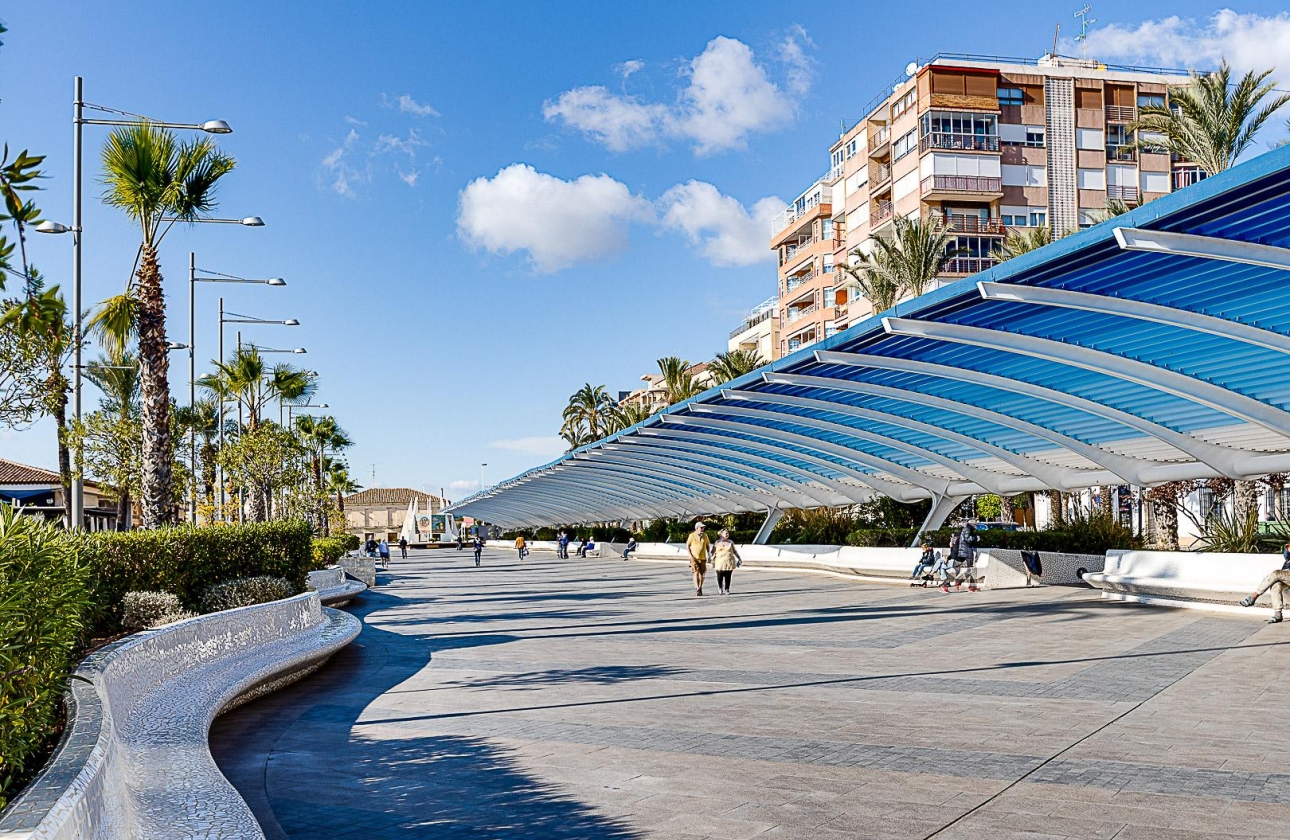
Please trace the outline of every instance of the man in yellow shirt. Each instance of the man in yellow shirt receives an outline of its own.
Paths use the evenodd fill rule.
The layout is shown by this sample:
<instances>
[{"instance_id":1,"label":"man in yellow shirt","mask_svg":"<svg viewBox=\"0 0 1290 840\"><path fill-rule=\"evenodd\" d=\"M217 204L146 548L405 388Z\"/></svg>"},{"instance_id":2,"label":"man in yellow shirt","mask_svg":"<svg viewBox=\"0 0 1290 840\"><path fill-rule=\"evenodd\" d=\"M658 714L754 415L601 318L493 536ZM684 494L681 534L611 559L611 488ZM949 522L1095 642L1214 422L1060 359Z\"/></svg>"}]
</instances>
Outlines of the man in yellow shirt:
<instances>
[{"instance_id":1,"label":"man in yellow shirt","mask_svg":"<svg viewBox=\"0 0 1290 840\"><path fill-rule=\"evenodd\" d=\"M708 557L711 551L711 540L705 533L705 526L703 522L696 522L694 532L687 537L686 545L689 553L691 568L696 589L696 596L702 596L702 590Z\"/></svg>"}]
</instances>

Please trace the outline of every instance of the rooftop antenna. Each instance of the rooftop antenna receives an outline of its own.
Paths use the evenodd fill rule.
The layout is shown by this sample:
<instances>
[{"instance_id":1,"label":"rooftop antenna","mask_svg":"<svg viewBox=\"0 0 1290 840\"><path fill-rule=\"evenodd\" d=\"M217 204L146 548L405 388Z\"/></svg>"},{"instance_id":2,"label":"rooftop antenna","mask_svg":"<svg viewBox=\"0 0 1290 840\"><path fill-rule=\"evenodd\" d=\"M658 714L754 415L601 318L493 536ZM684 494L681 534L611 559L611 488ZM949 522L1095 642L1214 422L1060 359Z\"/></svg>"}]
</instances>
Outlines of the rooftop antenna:
<instances>
[{"instance_id":1,"label":"rooftop antenna","mask_svg":"<svg viewBox=\"0 0 1290 840\"><path fill-rule=\"evenodd\" d=\"M1055 58L1057 56L1057 52L1060 29L1060 23L1055 24L1055 30L1052 50L1049 55Z\"/></svg>"},{"instance_id":2,"label":"rooftop antenna","mask_svg":"<svg viewBox=\"0 0 1290 840\"><path fill-rule=\"evenodd\" d=\"M371 479L373 487L376 487L376 465L374 462L371 466L371 473L372 477Z\"/></svg>"},{"instance_id":3,"label":"rooftop antenna","mask_svg":"<svg viewBox=\"0 0 1290 840\"><path fill-rule=\"evenodd\" d=\"M1074 17L1080 18L1081 29L1080 34L1074 39L1081 45L1081 58L1087 58L1087 36L1090 26L1097 22L1090 17L1091 5L1087 5L1075 12Z\"/></svg>"}]
</instances>

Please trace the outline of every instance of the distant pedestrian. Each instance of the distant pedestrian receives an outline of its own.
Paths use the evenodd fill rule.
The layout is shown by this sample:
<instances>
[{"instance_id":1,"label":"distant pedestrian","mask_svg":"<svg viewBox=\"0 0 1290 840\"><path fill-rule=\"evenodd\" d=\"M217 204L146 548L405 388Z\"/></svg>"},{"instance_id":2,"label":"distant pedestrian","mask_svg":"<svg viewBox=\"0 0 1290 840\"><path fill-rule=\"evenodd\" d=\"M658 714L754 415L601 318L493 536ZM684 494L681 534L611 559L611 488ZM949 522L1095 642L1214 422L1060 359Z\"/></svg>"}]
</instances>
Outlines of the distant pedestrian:
<instances>
[{"instance_id":1,"label":"distant pedestrian","mask_svg":"<svg viewBox=\"0 0 1290 840\"><path fill-rule=\"evenodd\" d=\"M702 588L705 576L708 557L711 551L711 540L705 533L705 526L703 522L695 522L695 531L688 536L686 544L689 555L696 596L703 596Z\"/></svg>"},{"instance_id":2,"label":"distant pedestrian","mask_svg":"<svg viewBox=\"0 0 1290 840\"><path fill-rule=\"evenodd\" d=\"M954 582L956 591L961 590L963 579L967 580L970 592L979 592L975 575L976 555L976 546L979 540L976 528L976 520L968 520L962 526L958 534L953 555ZM948 577L941 588L942 592L948 592Z\"/></svg>"},{"instance_id":3,"label":"distant pedestrian","mask_svg":"<svg viewBox=\"0 0 1290 840\"><path fill-rule=\"evenodd\" d=\"M587 542L587 538L580 538L579 544L575 550L575 556L581 557L585 557L585 549Z\"/></svg>"},{"instance_id":4,"label":"distant pedestrian","mask_svg":"<svg viewBox=\"0 0 1290 840\"><path fill-rule=\"evenodd\" d=\"M406 538L401 536L398 543L401 553L401 559L407 559L408 541Z\"/></svg>"},{"instance_id":5,"label":"distant pedestrian","mask_svg":"<svg viewBox=\"0 0 1290 840\"><path fill-rule=\"evenodd\" d=\"M390 554L389 542L386 539L382 539L378 545L378 552L380 559L383 568L388 569Z\"/></svg>"},{"instance_id":6,"label":"distant pedestrian","mask_svg":"<svg viewBox=\"0 0 1290 840\"><path fill-rule=\"evenodd\" d=\"M371 557L375 557L377 553L377 544L373 537L369 537L365 544L365 548L366 556Z\"/></svg>"},{"instance_id":7,"label":"distant pedestrian","mask_svg":"<svg viewBox=\"0 0 1290 840\"><path fill-rule=\"evenodd\" d=\"M1259 583L1256 591L1239 602L1242 607L1251 607L1264 592L1271 591L1272 596L1273 616L1268 619L1268 623L1280 623L1283 619L1284 597L1286 591L1290 586L1290 542L1283 547L1283 563L1280 569L1272 571Z\"/></svg>"},{"instance_id":8,"label":"distant pedestrian","mask_svg":"<svg viewBox=\"0 0 1290 840\"><path fill-rule=\"evenodd\" d=\"M559 559L569 559L568 549L570 541L570 537L567 532L561 531L558 536L557 542L558 548L557 555Z\"/></svg>"},{"instance_id":9,"label":"distant pedestrian","mask_svg":"<svg viewBox=\"0 0 1290 840\"><path fill-rule=\"evenodd\" d=\"M622 553L622 558L624 561L629 559L629 555L638 550L638 545L634 536L629 536L628 542Z\"/></svg>"},{"instance_id":10,"label":"distant pedestrian","mask_svg":"<svg viewBox=\"0 0 1290 840\"><path fill-rule=\"evenodd\" d=\"M515 544L518 554L518 560L523 561L528 552L527 548L526 539L521 533L516 539Z\"/></svg>"},{"instance_id":11,"label":"distant pedestrian","mask_svg":"<svg viewBox=\"0 0 1290 840\"><path fill-rule=\"evenodd\" d=\"M463 536L459 533L456 540L457 544L457 549L459 552L463 550L464 546L464 540Z\"/></svg>"},{"instance_id":12,"label":"distant pedestrian","mask_svg":"<svg viewBox=\"0 0 1290 840\"><path fill-rule=\"evenodd\" d=\"M735 543L731 540L729 531L724 528L719 531L719 538L713 545L713 567L716 571L719 588L719 594L729 594L733 571L742 563Z\"/></svg>"},{"instance_id":13,"label":"distant pedestrian","mask_svg":"<svg viewBox=\"0 0 1290 840\"><path fill-rule=\"evenodd\" d=\"M479 536L475 536L473 540L474 560L476 568L481 565L481 555L484 544L483 540Z\"/></svg>"}]
</instances>

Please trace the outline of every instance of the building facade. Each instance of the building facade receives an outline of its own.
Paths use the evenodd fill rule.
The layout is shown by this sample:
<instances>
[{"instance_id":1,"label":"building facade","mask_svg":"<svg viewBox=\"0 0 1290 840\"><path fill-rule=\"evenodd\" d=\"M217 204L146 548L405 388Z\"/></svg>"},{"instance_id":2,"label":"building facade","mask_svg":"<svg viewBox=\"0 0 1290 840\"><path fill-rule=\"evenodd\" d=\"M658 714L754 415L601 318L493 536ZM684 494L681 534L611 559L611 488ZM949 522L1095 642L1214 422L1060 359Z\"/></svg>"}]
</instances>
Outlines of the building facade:
<instances>
[{"instance_id":1,"label":"building facade","mask_svg":"<svg viewBox=\"0 0 1290 840\"><path fill-rule=\"evenodd\" d=\"M772 297L753 308L740 324L730 332L727 349L729 353L738 350L755 351L764 363L776 357L775 353L779 338L779 326L778 297Z\"/></svg>"},{"instance_id":2,"label":"building facade","mask_svg":"<svg viewBox=\"0 0 1290 840\"><path fill-rule=\"evenodd\" d=\"M780 336L774 359L804 348L872 314L872 307L846 275L833 269L871 251L874 237L892 237L897 217L941 221L953 234L952 253L941 279L951 281L989 268L1008 230L1047 227L1057 236L1096 223L1112 199L1133 207L1204 177L1197 167L1161 151L1133 151L1129 127L1142 106L1167 103L1169 87L1188 84L1188 75L1144 68L1114 68L1089 60L1050 56L1031 61L941 55L922 65L910 64L909 73L869 105L865 117L844 132L830 150L830 169L773 222L771 245L778 258Z\"/></svg>"},{"instance_id":3,"label":"building facade","mask_svg":"<svg viewBox=\"0 0 1290 840\"><path fill-rule=\"evenodd\" d=\"M45 469L0 459L0 504L12 504L21 514L38 516L66 523L67 507L58 473ZM84 528L91 531L106 531L131 528L131 511L124 511L127 520L121 523L115 496L94 482L86 481L83 489L85 513Z\"/></svg>"},{"instance_id":4,"label":"building facade","mask_svg":"<svg viewBox=\"0 0 1290 840\"><path fill-rule=\"evenodd\" d=\"M439 514L447 504L441 497L409 488L371 488L345 497L344 509L347 531L365 541L369 538L397 542L405 520L409 504L415 497L418 501L418 508L421 513Z\"/></svg>"},{"instance_id":5,"label":"building facade","mask_svg":"<svg viewBox=\"0 0 1290 840\"><path fill-rule=\"evenodd\" d=\"M669 405L668 390L664 377L661 373L648 373L640 376L643 386L627 393L620 393L618 403L624 405L641 405L652 413ZM696 384L704 388L710 387L712 383L712 375L708 370L708 362L703 362L689 366L686 370Z\"/></svg>"}]
</instances>

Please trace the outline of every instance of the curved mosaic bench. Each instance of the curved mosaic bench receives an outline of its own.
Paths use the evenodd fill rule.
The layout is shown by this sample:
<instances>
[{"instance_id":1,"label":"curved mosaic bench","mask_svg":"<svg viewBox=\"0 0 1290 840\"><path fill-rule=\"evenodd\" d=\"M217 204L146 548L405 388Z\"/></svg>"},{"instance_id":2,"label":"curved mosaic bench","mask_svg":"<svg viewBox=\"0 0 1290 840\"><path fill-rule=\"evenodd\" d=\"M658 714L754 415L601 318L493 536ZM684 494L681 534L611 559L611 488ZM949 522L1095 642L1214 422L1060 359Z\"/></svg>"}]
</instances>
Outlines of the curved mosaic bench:
<instances>
[{"instance_id":1,"label":"curved mosaic bench","mask_svg":"<svg viewBox=\"0 0 1290 840\"><path fill-rule=\"evenodd\" d=\"M308 573L307 588L318 592L322 605L339 607L349 602L356 596L368 588L365 582L348 580L345 571L342 567L336 566Z\"/></svg>"},{"instance_id":2,"label":"curved mosaic bench","mask_svg":"<svg viewBox=\"0 0 1290 840\"><path fill-rule=\"evenodd\" d=\"M1242 608L1236 602L1253 591L1264 576L1282 566L1281 555L1195 552L1170 552L1113 550L1107 552L1104 570L1083 575L1084 580L1102 591L1102 598L1173 607L1196 608L1216 611L1271 616L1270 595L1264 594L1253 609Z\"/></svg>"},{"instance_id":3,"label":"curved mosaic bench","mask_svg":"<svg viewBox=\"0 0 1290 840\"><path fill-rule=\"evenodd\" d=\"M363 582L370 588L376 586L376 569L375 558L363 556L356 552L351 555L342 556L338 562L341 568L349 575Z\"/></svg>"},{"instance_id":4,"label":"curved mosaic bench","mask_svg":"<svg viewBox=\"0 0 1290 840\"><path fill-rule=\"evenodd\" d=\"M207 737L211 721L220 713L283 686L311 672L358 635L362 622L347 613L323 608L316 593L305 593L288 599L201 616L128 637L94 653L79 666L69 692L67 733L50 763L0 819L0 839L39 840L202 838L264 838L263 832L246 803L219 771L209 752Z\"/></svg>"}]
</instances>

